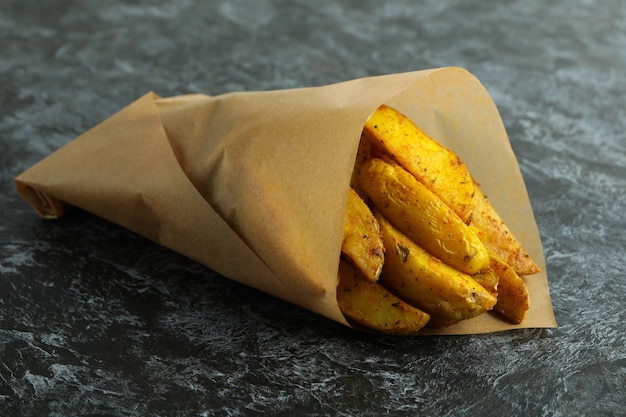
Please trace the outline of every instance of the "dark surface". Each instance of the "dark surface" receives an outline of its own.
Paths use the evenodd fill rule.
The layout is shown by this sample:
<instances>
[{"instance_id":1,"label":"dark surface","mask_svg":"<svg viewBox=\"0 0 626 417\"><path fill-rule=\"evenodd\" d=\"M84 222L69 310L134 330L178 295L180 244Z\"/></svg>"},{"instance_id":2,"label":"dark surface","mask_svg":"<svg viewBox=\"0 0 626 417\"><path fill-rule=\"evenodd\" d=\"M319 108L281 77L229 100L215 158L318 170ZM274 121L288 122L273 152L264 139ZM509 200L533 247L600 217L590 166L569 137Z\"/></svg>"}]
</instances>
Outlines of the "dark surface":
<instances>
[{"instance_id":1,"label":"dark surface","mask_svg":"<svg viewBox=\"0 0 626 417\"><path fill-rule=\"evenodd\" d=\"M625 276L626 218L626 2L581 0L507 2L446 0L390 2L355 1L324 7L309 1L212 2L145 0L136 1L0 0L0 340L0 416L347 415L626 416L626 280ZM180 256L87 213L76 211L58 221L44 221L14 193L12 177L151 89L164 96L194 92L217 93L320 85L359 77L452 65L466 67L484 83L499 107L527 185L543 241L558 329L517 331L481 336L414 338L378 337L358 334L328 320L228 280Z\"/></svg>"}]
</instances>

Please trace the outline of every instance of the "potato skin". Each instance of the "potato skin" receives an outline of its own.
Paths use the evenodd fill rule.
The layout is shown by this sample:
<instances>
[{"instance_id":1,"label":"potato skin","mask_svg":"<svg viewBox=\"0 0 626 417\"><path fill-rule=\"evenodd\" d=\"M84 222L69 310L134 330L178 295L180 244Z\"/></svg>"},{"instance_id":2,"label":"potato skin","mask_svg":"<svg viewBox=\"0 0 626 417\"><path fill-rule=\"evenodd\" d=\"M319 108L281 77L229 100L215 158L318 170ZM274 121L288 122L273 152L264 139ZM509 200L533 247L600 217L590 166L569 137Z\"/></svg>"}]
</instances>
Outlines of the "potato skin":
<instances>
[{"instance_id":1,"label":"potato skin","mask_svg":"<svg viewBox=\"0 0 626 417\"><path fill-rule=\"evenodd\" d=\"M355 190L350 187L344 226L342 245L342 253L352 261L352 262L370 282L377 282L384 263L384 248L378 222L377 222L369 208L361 199Z\"/></svg>"},{"instance_id":2,"label":"potato skin","mask_svg":"<svg viewBox=\"0 0 626 417\"><path fill-rule=\"evenodd\" d=\"M470 277L435 258L394 227L383 216L377 216L380 224L387 255L380 282L387 288L412 305L417 307L431 315L431 324L438 326L447 326L466 319L472 318L492 309L496 302L496 298Z\"/></svg>"},{"instance_id":3,"label":"potato skin","mask_svg":"<svg viewBox=\"0 0 626 417\"><path fill-rule=\"evenodd\" d=\"M496 297L497 297L498 292L499 278L498 274L494 271L492 267L490 267L482 270L475 274L471 275L471 278L478 283L484 288L491 294Z\"/></svg>"},{"instance_id":4,"label":"potato skin","mask_svg":"<svg viewBox=\"0 0 626 417\"><path fill-rule=\"evenodd\" d=\"M362 135L358 146L356 158L350 182L350 186L362 199L366 199L366 194L360 187L358 183L358 175L362 166L372 157L372 142L364 136Z\"/></svg>"},{"instance_id":5,"label":"potato skin","mask_svg":"<svg viewBox=\"0 0 626 417\"><path fill-rule=\"evenodd\" d=\"M473 205L474 183L466 166L456 153L431 138L403 114L392 108L382 104L369 118L364 127L364 135L396 161L439 197L465 222L469 219Z\"/></svg>"},{"instance_id":6,"label":"potato skin","mask_svg":"<svg viewBox=\"0 0 626 417\"><path fill-rule=\"evenodd\" d=\"M502 259L506 264L510 265L517 274L524 275L528 275L536 273L540 271L539 267L528 254L525 249L513 234L504 221L500 217L496 210L491 203L478 184L475 187L474 208L469 224L475 229L478 236L492 256Z\"/></svg>"},{"instance_id":7,"label":"potato skin","mask_svg":"<svg viewBox=\"0 0 626 417\"><path fill-rule=\"evenodd\" d=\"M430 316L426 313L406 303L379 284L368 281L350 264L341 259L339 270L339 283L337 289L337 299L340 309L348 319L372 330L388 334L401 335L414 335L428 323Z\"/></svg>"},{"instance_id":8,"label":"potato skin","mask_svg":"<svg viewBox=\"0 0 626 417\"><path fill-rule=\"evenodd\" d=\"M492 259L491 267L499 277L498 296L498 301L493 309L499 313L512 323L517 324L521 323L527 315L530 305L529 295L523 279L507 264L497 259Z\"/></svg>"},{"instance_id":9,"label":"potato skin","mask_svg":"<svg viewBox=\"0 0 626 417\"><path fill-rule=\"evenodd\" d=\"M439 198L400 166L390 164L378 158L373 158L363 165L358 177L359 183L379 211L401 231L421 247L445 263L467 274L475 274L489 266L489 256L485 247L472 230Z\"/></svg>"}]
</instances>

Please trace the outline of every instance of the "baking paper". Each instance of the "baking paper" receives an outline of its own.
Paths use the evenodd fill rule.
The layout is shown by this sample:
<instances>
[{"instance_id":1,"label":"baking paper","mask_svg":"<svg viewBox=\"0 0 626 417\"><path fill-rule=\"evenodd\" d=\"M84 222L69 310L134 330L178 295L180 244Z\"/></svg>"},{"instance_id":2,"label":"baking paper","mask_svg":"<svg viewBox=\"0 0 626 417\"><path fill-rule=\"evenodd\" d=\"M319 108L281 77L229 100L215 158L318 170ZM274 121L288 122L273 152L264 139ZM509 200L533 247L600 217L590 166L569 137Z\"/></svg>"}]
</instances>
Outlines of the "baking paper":
<instances>
[{"instance_id":1,"label":"baking paper","mask_svg":"<svg viewBox=\"0 0 626 417\"><path fill-rule=\"evenodd\" d=\"M474 334L518 328L555 327L541 242L524 182L497 108L481 83L465 69L452 67L364 78L320 87L258 92L242 92L211 96L199 94L162 98L150 92L16 177L17 191L45 217L57 218L74 205L111 221L204 264L224 276L283 299L348 326L336 303L337 275L349 183L362 128L369 115L382 103L398 109L434 138L458 153L500 214L543 272L523 278L529 290L531 307L527 318L519 326L511 324L491 313L446 328L424 330L424 334Z\"/></svg>"}]
</instances>

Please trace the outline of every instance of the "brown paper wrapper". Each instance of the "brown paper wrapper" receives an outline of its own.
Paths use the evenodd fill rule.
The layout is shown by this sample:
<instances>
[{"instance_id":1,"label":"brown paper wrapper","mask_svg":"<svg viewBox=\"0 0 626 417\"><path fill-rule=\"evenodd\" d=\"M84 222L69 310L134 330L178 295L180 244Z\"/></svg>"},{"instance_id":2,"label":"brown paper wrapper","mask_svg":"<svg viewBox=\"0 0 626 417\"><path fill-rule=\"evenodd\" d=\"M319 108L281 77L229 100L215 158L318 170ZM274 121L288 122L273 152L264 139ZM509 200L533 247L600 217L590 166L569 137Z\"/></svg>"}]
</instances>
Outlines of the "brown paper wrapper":
<instances>
[{"instance_id":1,"label":"brown paper wrapper","mask_svg":"<svg viewBox=\"0 0 626 417\"><path fill-rule=\"evenodd\" d=\"M397 108L433 137L459 153L507 223L544 272L524 278L532 300L529 315L521 325L512 325L489 313L444 329L426 330L425 334L474 334L518 328L555 327L540 239L524 183L498 112L490 96L477 79L463 69L453 67L358 79L321 87L261 92L232 93L218 96L190 95L162 98L150 92L16 177L17 191L45 217L60 217L68 205L79 207L118 224L197 261L227 277L293 303L348 326L336 303L337 276L348 188L363 125L371 113L382 103Z\"/></svg>"}]
</instances>

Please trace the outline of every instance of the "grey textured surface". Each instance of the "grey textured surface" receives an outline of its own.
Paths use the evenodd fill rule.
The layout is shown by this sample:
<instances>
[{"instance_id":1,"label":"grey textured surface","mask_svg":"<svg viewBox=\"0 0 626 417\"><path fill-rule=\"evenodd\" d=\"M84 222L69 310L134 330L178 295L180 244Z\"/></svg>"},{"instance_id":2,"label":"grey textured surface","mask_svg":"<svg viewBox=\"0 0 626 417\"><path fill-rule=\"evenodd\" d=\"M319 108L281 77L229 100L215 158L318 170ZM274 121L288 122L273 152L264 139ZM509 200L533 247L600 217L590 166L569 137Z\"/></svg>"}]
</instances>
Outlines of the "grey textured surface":
<instances>
[{"instance_id":1,"label":"grey textured surface","mask_svg":"<svg viewBox=\"0 0 626 417\"><path fill-rule=\"evenodd\" d=\"M106 416L347 415L626 416L626 270L625 265L626 195L626 3L620 0L522 1L509 2L448 0L383 2L193 1L0 0L0 323L0 414L8 416ZM76 211L59 221L43 221L14 193L12 180L15 175L151 89L164 96L195 92L210 93L320 85L359 77L452 65L466 67L484 83L499 107L528 188L543 241L558 329L515 331L483 336L402 338L366 336L217 275L196 264L87 213Z\"/></svg>"}]
</instances>

